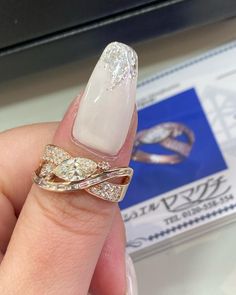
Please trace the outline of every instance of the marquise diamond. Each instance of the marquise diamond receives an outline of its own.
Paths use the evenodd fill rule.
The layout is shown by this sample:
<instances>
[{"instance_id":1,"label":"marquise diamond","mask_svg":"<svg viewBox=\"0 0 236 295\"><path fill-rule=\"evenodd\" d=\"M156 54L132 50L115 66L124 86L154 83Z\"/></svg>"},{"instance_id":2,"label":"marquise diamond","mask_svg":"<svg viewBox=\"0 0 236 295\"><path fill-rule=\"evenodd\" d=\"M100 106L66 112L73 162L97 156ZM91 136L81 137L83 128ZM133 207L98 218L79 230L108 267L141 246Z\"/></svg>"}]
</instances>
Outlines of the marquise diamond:
<instances>
[{"instance_id":1,"label":"marquise diamond","mask_svg":"<svg viewBox=\"0 0 236 295\"><path fill-rule=\"evenodd\" d=\"M67 181L79 181L85 179L90 176L96 171L97 167L97 163L89 159L81 158L77 157L79 158L71 158L67 160L64 161L53 170L54 174L58 177Z\"/></svg>"}]
</instances>

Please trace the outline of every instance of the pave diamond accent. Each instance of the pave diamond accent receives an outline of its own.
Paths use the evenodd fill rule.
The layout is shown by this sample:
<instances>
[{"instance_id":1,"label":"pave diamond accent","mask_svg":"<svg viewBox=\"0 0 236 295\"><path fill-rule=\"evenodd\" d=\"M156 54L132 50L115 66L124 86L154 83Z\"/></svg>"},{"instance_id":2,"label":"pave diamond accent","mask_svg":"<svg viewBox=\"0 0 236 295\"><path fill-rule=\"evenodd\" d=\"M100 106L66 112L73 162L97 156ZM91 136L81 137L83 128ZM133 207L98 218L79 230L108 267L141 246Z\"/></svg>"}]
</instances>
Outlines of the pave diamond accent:
<instances>
[{"instance_id":1,"label":"pave diamond accent","mask_svg":"<svg viewBox=\"0 0 236 295\"><path fill-rule=\"evenodd\" d=\"M45 179L50 179L52 175L54 167L55 166L51 163L47 163L43 164L43 165L40 170L39 176L42 177L47 178Z\"/></svg>"},{"instance_id":2,"label":"pave diamond accent","mask_svg":"<svg viewBox=\"0 0 236 295\"><path fill-rule=\"evenodd\" d=\"M106 171L110 169L111 167L109 163L105 161L100 162L98 164L98 168L104 171Z\"/></svg>"},{"instance_id":3,"label":"pave diamond accent","mask_svg":"<svg viewBox=\"0 0 236 295\"><path fill-rule=\"evenodd\" d=\"M87 189L90 192L106 200L113 201L115 201L114 202L119 200L120 196L122 193L122 187L118 185L111 183L107 182L103 182L103 183L98 184Z\"/></svg>"},{"instance_id":4,"label":"pave diamond accent","mask_svg":"<svg viewBox=\"0 0 236 295\"><path fill-rule=\"evenodd\" d=\"M116 42L113 42L105 48L104 53L103 53L101 58L104 63L104 67L109 71L112 77L111 82L111 90L115 87L121 84L124 80L129 79L133 79L137 74L137 56L135 52L128 46L124 44Z\"/></svg>"},{"instance_id":5,"label":"pave diamond accent","mask_svg":"<svg viewBox=\"0 0 236 295\"><path fill-rule=\"evenodd\" d=\"M80 157L76 158L71 158L67 160L64 161L53 170L54 174L58 177L64 180L69 181L78 181L83 180L86 178L90 176L96 171L97 167L97 163L89 159L83 158L78 158Z\"/></svg>"},{"instance_id":6,"label":"pave diamond accent","mask_svg":"<svg viewBox=\"0 0 236 295\"><path fill-rule=\"evenodd\" d=\"M54 163L52 164L58 165L62 163L64 161L71 158L70 154L66 152L62 149L53 145L47 145L45 148L45 150L43 156L43 160L49 162Z\"/></svg>"},{"instance_id":7,"label":"pave diamond accent","mask_svg":"<svg viewBox=\"0 0 236 295\"><path fill-rule=\"evenodd\" d=\"M142 130L142 135L141 142L145 144L147 144L158 143L167 138L171 135L171 130L167 128L159 126L156 127L148 129L148 132L143 132Z\"/></svg>"},{"instance_id":8,"label":"pave diamond accent","mask_svg":"<svg viewBox=\"0 0 236 295\"><path fill-rule=\"evenodd\" d=\"M110 164L106 161L96 162L87 158L73 157L68 153L56 146L52 145L47 145L43 156L43 160L39 168L35 172L33 178L34 182L40 187L49 191L62 192L70 192L80 190L85 190L91 194L108 201L114 202L118 202L122 200L129 184L133 173L132 169L128 167L119 167L111 168ZM119 178L122 184L116 184L109 181L112 179L116 179Z\"/></svg>"}]
</instances>

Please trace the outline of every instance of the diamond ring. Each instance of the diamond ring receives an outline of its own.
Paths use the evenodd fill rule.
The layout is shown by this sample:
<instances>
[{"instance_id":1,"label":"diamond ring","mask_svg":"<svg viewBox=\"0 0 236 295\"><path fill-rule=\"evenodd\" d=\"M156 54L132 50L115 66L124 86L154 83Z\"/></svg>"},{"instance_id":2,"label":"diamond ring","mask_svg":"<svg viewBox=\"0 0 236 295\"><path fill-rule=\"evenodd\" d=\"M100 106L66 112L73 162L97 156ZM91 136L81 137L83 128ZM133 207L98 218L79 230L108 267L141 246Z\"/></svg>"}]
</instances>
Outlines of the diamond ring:
<instances>
[{"instance_id":1,"label":"diamond ring","mask_svg":"<svg viewBox=\"0 0 236 295\"><path fill-rule=\"evenodd\" d=\"M194 132L183 124L174 122L166 122L154 126L148 129L140 131L137 135L135 140L134 147L132 155L132 159L136 161L147 163L162 164L174 164L179 163L189 156L190 153L195 140ZM166 154L161 154L146 152L144 149L143 151L141 146L150 145L153 144L157 144L165 149L169 152Z\"/></svg>"},{"instance_id":2,"label":"diamond ring","mask_svg":"<svg viewBox=\"0 0 236 295\"><path fill-rule=\"evenodd\" d=\"M40 166L34 173L33 180L38 186L46 190L61 192L69 192L73 191L84 190L93 195L102 199L113 202L118 202L123 199L133 174L133 169L129 167L121 167L111 168L110 164L104 161L96 162L88 158L74 157L60 147L53 145L46 145ZM111 181L119 179L119 183Z\"/></svg>"}]
</instances>

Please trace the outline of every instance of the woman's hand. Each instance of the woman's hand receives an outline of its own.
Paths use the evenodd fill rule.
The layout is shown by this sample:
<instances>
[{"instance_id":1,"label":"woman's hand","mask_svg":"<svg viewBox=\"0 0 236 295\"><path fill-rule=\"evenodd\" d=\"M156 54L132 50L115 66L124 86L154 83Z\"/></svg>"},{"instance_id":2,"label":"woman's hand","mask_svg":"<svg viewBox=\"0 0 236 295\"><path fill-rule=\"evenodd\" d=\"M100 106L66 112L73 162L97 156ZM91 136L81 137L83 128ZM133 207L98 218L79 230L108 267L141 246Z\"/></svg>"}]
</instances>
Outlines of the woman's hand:
<instances>
[{"instance_id":1,"label":"woman's hand","mask_svg":"<svg viewBox=\"0 0 236 295\"><path fill-rule=\"evenodd\" d=\"M0 261L0 295L41 295L45 294L52 295L86 295L89 289L93 295L112 295L137 294L135 282L135 276L131 261L125 254L125 235L123 222L117 205L91 195L83 190L72 193L60 193L43 190L37 186L32 184L32 173L37 167L45 145L49 143L53 143L68 151L73 155L92 159L98 162L104 160L109 161L111 167L120 167L128 165L136 129L137 121L135 107L135 95L137 72L137 62L135 53L128 47L119 43L111 43L105 50L94 70L84 94L73 102L61 123L49 123L32 125L11 130L0 134Z\"/></svg>"}]
</instances>

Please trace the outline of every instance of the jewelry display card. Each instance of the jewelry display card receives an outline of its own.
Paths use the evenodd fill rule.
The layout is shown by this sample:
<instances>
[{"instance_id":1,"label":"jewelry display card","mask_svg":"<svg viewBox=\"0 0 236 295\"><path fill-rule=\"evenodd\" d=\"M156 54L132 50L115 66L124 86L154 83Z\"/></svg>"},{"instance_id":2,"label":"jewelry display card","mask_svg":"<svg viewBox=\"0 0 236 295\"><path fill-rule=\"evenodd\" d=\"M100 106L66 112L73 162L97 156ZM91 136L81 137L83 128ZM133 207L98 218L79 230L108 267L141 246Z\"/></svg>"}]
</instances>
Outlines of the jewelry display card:
<instances>
[{"instance_id":1,"label":"jewelry display card","mask_svg":"<svg viewBox=\"0 0 236 295\"><path fill-rule=\"evenodd\" d=\"M235 219L236 203L236 188L234 184L234 178L236 167L236 63L232 62L236 52L236 42L232 42L160 74L141 82L138 87L137 101L139 113L139 121L138 130L132 156L131 166L134 170L134 176L126 197L120 205L127 232L127 250L137 258L142 257L156 251L183 241L208 230L231 222Z\"/></svg>"}]
</instances>

